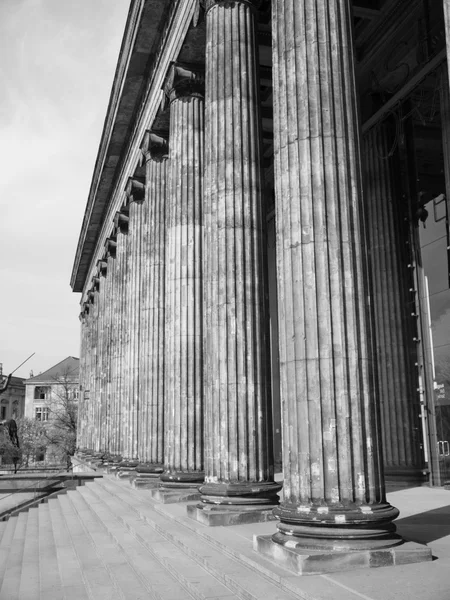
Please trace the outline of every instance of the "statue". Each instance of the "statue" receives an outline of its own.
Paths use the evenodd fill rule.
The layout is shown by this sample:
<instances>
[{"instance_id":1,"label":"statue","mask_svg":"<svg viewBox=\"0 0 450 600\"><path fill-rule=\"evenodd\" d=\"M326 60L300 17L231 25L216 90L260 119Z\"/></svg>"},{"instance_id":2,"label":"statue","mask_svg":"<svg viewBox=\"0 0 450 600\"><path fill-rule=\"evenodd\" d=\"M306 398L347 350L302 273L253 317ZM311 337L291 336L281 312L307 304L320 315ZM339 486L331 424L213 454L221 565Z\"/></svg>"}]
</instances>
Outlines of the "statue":
<instances>
[{"instance_id":1,"label":"statue","mask_svg":"<svg viewBox=\"0 0 450 600\"><path fill-rule=\"evenodd\" d=\"M6 420L0 421L0 426L5 427L7 430L11 443L18 448L20 448L20 442L19 444L17 422L13 419Z\"/></svg>"}]
</instances>

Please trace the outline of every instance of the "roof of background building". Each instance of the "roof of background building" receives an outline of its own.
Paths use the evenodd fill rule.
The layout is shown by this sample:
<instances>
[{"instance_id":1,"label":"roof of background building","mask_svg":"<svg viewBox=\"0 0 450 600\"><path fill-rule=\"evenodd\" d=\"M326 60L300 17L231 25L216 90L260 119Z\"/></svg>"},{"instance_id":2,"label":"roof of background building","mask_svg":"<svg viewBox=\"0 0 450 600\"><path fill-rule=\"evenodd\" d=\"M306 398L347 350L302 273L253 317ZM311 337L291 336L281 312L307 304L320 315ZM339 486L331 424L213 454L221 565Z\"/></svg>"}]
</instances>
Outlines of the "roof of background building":
<instances>
[{"instance_id":1,"label":"roof of background building","mask_svg":"<svg viewBox=\"0 0 450 600\"><path fill-rule=\"evenodd\" d=\"M25 380L25 384L32 384L42 382L54 382L60 378L64 377L75 380L78 380L79 374L79 358L69 356L46 371L38 375Z\"/></svg>"}]
</instances>

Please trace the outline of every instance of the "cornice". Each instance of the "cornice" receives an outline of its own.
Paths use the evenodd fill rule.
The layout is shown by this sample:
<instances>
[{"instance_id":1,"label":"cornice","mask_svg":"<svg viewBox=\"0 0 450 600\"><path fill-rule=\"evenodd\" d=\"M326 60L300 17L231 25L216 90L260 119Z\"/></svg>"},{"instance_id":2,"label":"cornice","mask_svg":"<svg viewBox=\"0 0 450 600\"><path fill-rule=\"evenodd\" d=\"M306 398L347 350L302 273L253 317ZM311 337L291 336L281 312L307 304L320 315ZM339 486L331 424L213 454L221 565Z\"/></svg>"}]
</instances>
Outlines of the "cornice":
<instances>
[{"instance_id":1,"label":"cornice","mask_svg":"<svg viewBox=\"0 0 450 600\"><path fill-rule=\"evenodd\" d=\"M83 291L83 298L86 293L88 281L93 272L95 257L99 257L104 250L106 240L111 234L111 226L116 212L122 208L123 200L123 191L130 176L142 162L141 143L147 130L151 128L160 108L163 95L162 86L169 67L177 58L188 30L192 23L196 4L196 0L172 0L167 4L170 8L164 30L161 36L158 49L150 71L139 108L135 115L133 127L123 151L123 157L114 168L116 173L114 186L109 195L109 200L104 208L100 233L95 234L95 241L92 247L83 249L87 258L82 262L77 258L75 263L71 281L73 290L79 292ZM153 2L161 4L160 0L145 0Z\"/></svg>"},{"instance_id":2,"label":"cornice","mask_svg":"<svg viewBox=\"0 0 450 600\"><path fill-rule=\"evenodd\" d=\"M86 291L89 278L93 272L93 266L96 256L100 256L103 251L106 239L111 233L111 226L115 213L121 209L123 201L123 192L128 178L142 162L142 154L140 145L146 131L153 122L160 108L163 93L161 89L165 76L170 65L177 57L181 49L184 39L193 19L196 0L173 0L169 3L161 3L161 0L145 0L147 4L151 2L170 8L160 35L157 52L146 80L146 86L142 94L139 108L135 111L133 126L123 150L123 156L118 164L114 166L115 178L114 186L109 195L107 203L104 207L100 232L95 235L91 246L84 249L86 258L82 261L76 259L71 281L73 290L77 292Z\"/></svg>"},{"instance_id":3,"label":"cornice","mask_svg":"<svg viewBox=\"0 0 450 600\"><path fill-rule=\"evenodd\" d=\"M71 286L74 291L82 291L88 277L98 247L97 242L104 225L104 221L120 171L120 165L126 156L128 144L134 130L136 115L139 109L151 66L155 61L158 52L165 21L175 5L184 0L175 0L169 2L158 0L131 0L131 1L103 130L84 216L71 277Z\"/></svg>"}]
</instances>

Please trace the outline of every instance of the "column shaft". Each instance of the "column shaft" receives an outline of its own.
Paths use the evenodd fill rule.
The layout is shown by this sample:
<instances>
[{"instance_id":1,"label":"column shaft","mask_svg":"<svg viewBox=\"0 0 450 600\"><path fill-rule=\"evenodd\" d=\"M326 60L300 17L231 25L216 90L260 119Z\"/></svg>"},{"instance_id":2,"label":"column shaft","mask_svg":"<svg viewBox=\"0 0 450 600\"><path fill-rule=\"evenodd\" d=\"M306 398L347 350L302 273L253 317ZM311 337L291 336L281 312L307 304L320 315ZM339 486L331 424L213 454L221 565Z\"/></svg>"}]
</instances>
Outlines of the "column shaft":
<instances>
[{"instance_id":1,"label":"column shaft","mask_svg":"<svg viewBox=\"0 0 450 600\"><path fill-rule=\"evenodd\" d=\"M273 461L271 423L270 360L268 346L269 332L266 252L266 235L262 175L262 134L260 108L255 2L242 0L230 3L207 1L206 93L205 104L206 135L205 162L205 403L205 485L201 488L204 503L222 504L273 504L278 502L279 485L273 482Z\"/></svg>"},{"instance_id":2,"label":"column shaft","mask_svg":"<svg viewBox=\"0 0 450 600\"><path fill-rule=\"evenodd\" d=\"M176 90L179 67L173 67L169 84L172 97L170 119L169 190L167 200L167 242L165 296L166 339L165 358L165 474L161 477L165 481L203 481L203 405L202 246L203 227L202 200L204 117L204 101L202 96L191 88Z\"/></svg>"},{"instance_id":3,"label":"column shaft","mask_svg":"<svg viewBox=\"0 0 450 600\"><path fill-rule=\"evenodd\" d=\"M283 544L295 536L297 545L308 547L333 546L340 538L339 549L397 545L392 522L399 512L386 502L382 466L380 423L374 360L373 317L370 307L361 183L357 104L354 78L352 36L352 8L349 0L304 0L273 0L274 147L275 165L280 354L284 472L284 500L275 512L281 520L273 540Z\"/></svg>"},{"instance_id":4,"label":"column shaft","mask_svg":"<svg viewBox=\"0 0 450 600\"><path fill-rule=\"evenodd\" d=\"M112 380L113 375L114 339L113 322L114 316L113 311L114 281L115 259L112 255L110 250L108 250L107 261L107 278L106 301L107 326L106 329L107 342L106 373L106 398L105 437L105 448L107 453L112 453L112 448L111 427L112 421L111 414L113 397Z\"/></svg>"},{"instance_id":5,"label":"column shaft","mask_svg":"<svg viewBox=\"0 0 450 600\"><path fill-rule=\"evenodd\" d=\"M147 462L161 466L164 462L164 423L165 371L164 367L165 347L165 283L166 261L166 222L167 143L160 137L147 132L143 143L143 152L146 163L146 190L147 226L145 232L145 279L143 292L142 323L143 342L142 359L145 363L145 416L142 420L142 436L146 438L142 457Z\"/></svg>"},{"instance_id":6,"label":"column shaft","mask_svg":"<svg viewBox=\"0 0 450 600\"><path fill-rule=\"evenodd\" d=\"M79 378L79 383L80 391L78 405L77 430L77 449L86 450L85 431L86 424L85 415L85 404L84 393L86 384L87 368L86 370L87 356L87 343L86 345L87 337L88 318L85 305L83 303L80 315L81 330L80 341L80 355Z\"/></svg>"},{"instance_id":7,"label":"column shaft","mask_svg":"<svg viewBox=\"0 0 450 600\"><path fill-rule=\"evenodd\" d=\"M99 318L98 341L99 352L98 355L98 374L97 378L98 394L98 398L96 415L96 419L98 423L98 446L95 450L105 452L106 410L106 371L105 367L107 338L106 337L106 273L103 268L100 268L99 279Z\"/></svg>"},{"instance_id":8,"label":"column shaft","mask_svg":"<svg viewBox=\"0 0 450 600\"><path fill-rule=\"evenodd\" d=\"M127 419L128 415L126 397L127 397L126 384L127 378L125 358L126 354L126 344L128 320L127 309L127 235L118 227L117 238L118 288L118 313L117 358L117 365L116 370L117 384L116 409L115 413L116 417L116 453L125 456L126 448L124 443L127 435Z\"/></svg>"},{"instance_id":9,"label":"column shaft","mask_svg":"<svg viewBox=\"0 0 450 600\"><path fill-rule=\"evenodd\" d=\"M98 426L97 409L99 401L98 388L98 372L99 367L98 363L99 349L99 292L94 284L93 292L92 311L91 348L90 397L89 404L90 408L89 413L89 429L90 435L89 444L89 448L98 451Z\"/></svg>"},{"instance_id":10,"label":"column shaft","mask_svg":"<svg viewBox=\"0 0 450 600\"><path fill-rule=\"evenodd\" d=\"M129 319L128 323L129 339L127 356L128 390L128 431L126 456L131 459L138 459L140 403L139 375L140 357L139 359L141 330L140 316L142 281L142 252L144 184L137 180L130 179L127 186L127 194L129 201L129 220L128 247L129 257L127 306Z\"/></svg>"}]
</instances>

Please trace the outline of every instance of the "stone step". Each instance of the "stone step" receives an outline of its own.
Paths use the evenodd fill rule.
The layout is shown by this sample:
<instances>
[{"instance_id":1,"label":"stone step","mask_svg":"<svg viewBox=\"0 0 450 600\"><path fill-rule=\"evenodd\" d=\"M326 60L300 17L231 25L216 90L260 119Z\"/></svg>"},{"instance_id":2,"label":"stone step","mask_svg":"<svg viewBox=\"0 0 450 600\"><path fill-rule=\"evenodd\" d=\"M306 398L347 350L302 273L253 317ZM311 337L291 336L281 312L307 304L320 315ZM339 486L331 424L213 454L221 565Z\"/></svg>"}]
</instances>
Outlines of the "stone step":
<instances>
[{"instance_id":1,"label":"stone step","mask_svg":"<svg viewBox=\"0 0 450 600\"><path fill-rule=\"evenodd\" d=\"M40 600L40 594L39 557L39 534L38 507L28 509L27 518L27 522L25 536L25 541L19 591L19 600Z\"/></svg>"},{"instance_id":2,"label":"stone step","mask_svg":"<svg viewBox=\"0 0 450 600\"><path fill-rule=\"evenodd\" d=\"M70 536L89 596L93 600L121 600L128 597L122 593L122 592L117 584L116 579L107 567L101 554L103 549L96 547L87 529L88 525L83 523L73 506L68 494L58 498L58 500L65 523ZM120 563L118 563L118 569L120 573ZM108 553L107 546L104 553ZM136 598L145 597L141 595Z\"/></svg>"},{"instance_id":3,"label":"stone step","mask_svg":"<svg viewBox=\"0 0 450 600\"><path fill-rule=\"evenodd\" d=\"M8 555L6 561L4 574L0 590L0 600L17 600L19 596L19 590L22 567L22 562L25 543L25 538L28 514L23 513L18 515L13 537L10 542Z\"/></svg>"},{"instance_id":4,"label":"stone step","mask_svg":"<svg viewBox=\"0 0 450 600\"><path fill-rule=\"evenodd\" d=\"M4 532L6 528L7 523L6 519L5 521L0 521L0 542L1 540Z\"/></svg>"},{"instance_id":5,"label":"stone step","mask_svg":"<svg viewBox=\"0 0 450 600\"><path fill-rule=\"evenodd\" d=\"M316 600L329 597L330 591L330 580L323 576L315 576L299 577L279 566L253 550L253 536L255 532L255 525L241 525L233 527L208 527L194 520L187 517L186 504L168 506L152 502L145 490L131 489L125 484L107 476L105 478L97 480L99 485L105 487L108 494L129 502L133 501L145 504L144 510L150 506L158 513L193 532L197 538L197 546L201 547L206 542L221 552L223 556L219 562L219 566L226 556L233 558L242 566L246 566L249 570L246 575L246 581L247 589L240 592L250 594L249 599L254 589L250 582L255 582L256 587L261 585L263 590L267 588L267 582L275 583L275 589L292 594L294 598L308 600ZM358 600L358 594L338 585L331 584L333 588L333 600ZM269 534L274 533L274 522L256 524L258 533ZM261 598L267 597L263 592ZM259 596L255 593L253 597Z\"/></svg>"},{"instance_id":6,"label":"stone step","mask_svg":"<svg viewBox=\"0 0 450 600\"><path fill-rule=\"evenodd\" d=\"M62 585L59 573L57 552L54 538L52 521L49 508L49 504L40 504L38 508L39 571L40 597L43 600L56 600L63 597Z\"/></svg>"},{"instance_id":7,"label":"stone step","mask_svg":"<svg viewBox=\"0 0 450 600\"><path fill-rule=\"evenodd\" d=\"M77 491L68 494L68 498L85 526L88 530L93 542L101 554L103 560L110 569L126 598L158 598L167 599L163 592L163 586L171 587L174 579L169 576L164 579L160 577L161 568L135 539L126 539L133 537L125 530L117 533L120 544L115 541L115 536L111 534L110 529L114 529L114 523L110 523L110 516L103 506L100 519L91 505ZM187 596L185 590L176 590L180 598Z\"/></svg>"},{"instance_id":8,"label":"stone step","mask_svg":"<svg viewBox=\"0 0 450 600\"><path fill-rule=\"evenodd\" d=\"M152 530L156 531L169 540L187 556L201 566L239 597L248 600L259 600L265 596L286 600L298 600L298 598L312 598L308 595L293 594L283 590L277 585L258 575L240 560L225 554L221 549L215 548L207 539L199 539L195 530L186 527L184 523L157 512L161 506L151 502L144 491L132 490L114 485L109 478L103 478L96 486L92 485L86 486L86 491L92 491L107 504L117 516L121 520L145 543L145 539L148 534L148 528L139 521L141 517ZM191 520L186 517L186 521L204 529L205 527ZM179 505L178 509L186 511L185 507ZM134 513L134 518L130 513L130 508ZM283 576L287 574L283 569Z\"/></svg>"},{"instance_id":9,"label":"stone step","mask_svg":"<svg viewBox=\"0 0 450 600\"><path fill-rule=\"evenodd\" d=\"M54 539L59 576L65 600L89 600L90 596L85 586L82 569L75 550L60 506L59 499L54 499L49 501L48 506Z\"/></svg>"},{"instance_id":10,"label":"stone step","mask_svg":"<svg viewBox=\"0 0 450 600\"><path fill-rule=\"evenodd\" d=\"M0 586L3 580L6 568L7 560L9 553L11 544L13 540L14 536L15 529L17 524L18 517L13 517L6 521L6 526L3 532L3 535L0 542Z\"/></svg>"},{"instance_id":11,"label":"stone step","mask_svg":"<svg viewBox=\"0 0 450 600\"><path fill-rule=\"evenodd\" d=\"M194 598L198 600L205 600L209 598L232 600L237 600L237 596L201 566L189 557L175 545L160 533L147 526L138 516L116 499L102 489L103 497L97 496L90 486L79 490L79 494L84 497L86 503L98 516L127 554L136 544L157 562L171 579L175 578L180 585L178 594L170 597L177 598ZM153 575L146 568L144 572L153 580Z\"/></svg>"}]
</instances>

